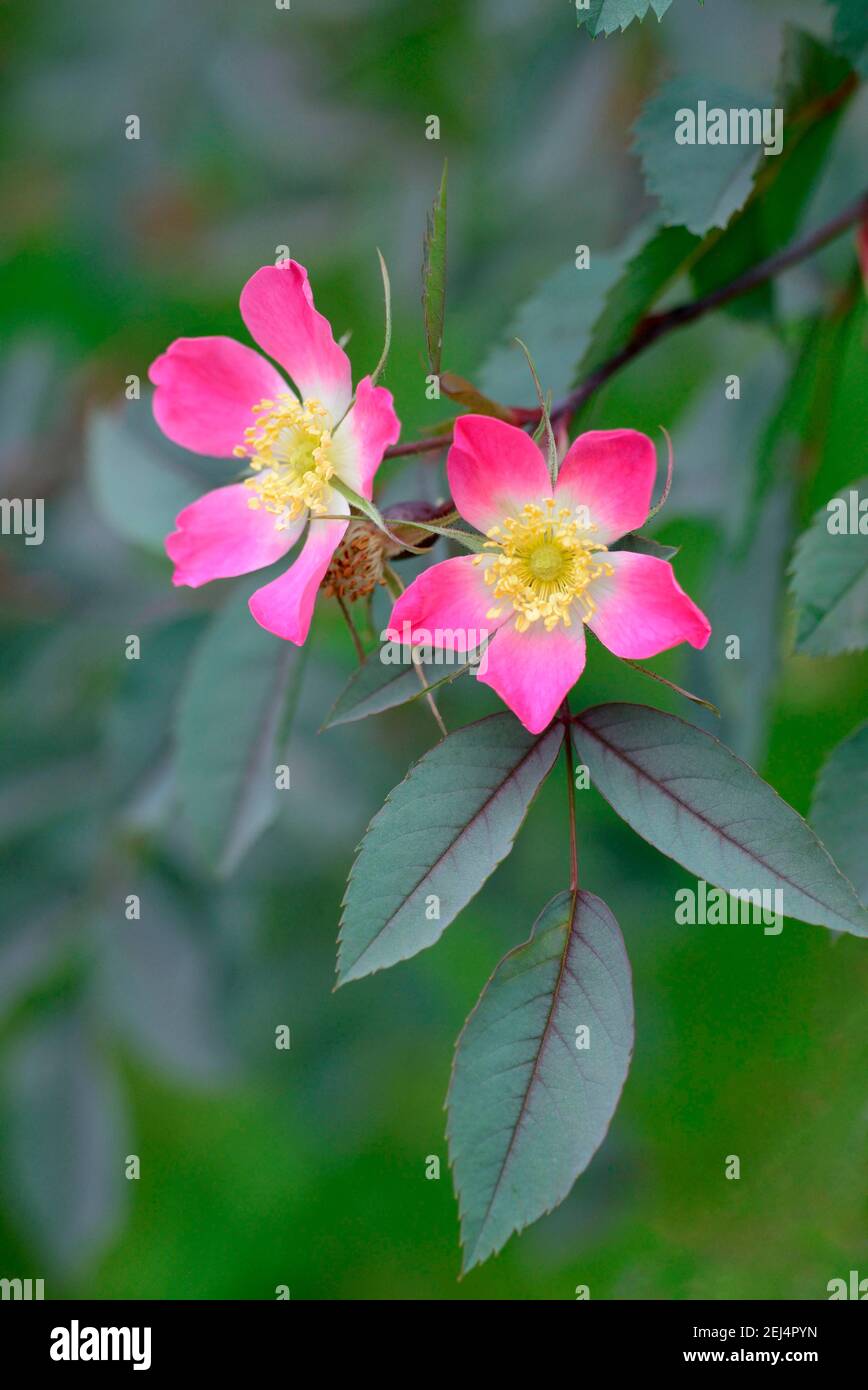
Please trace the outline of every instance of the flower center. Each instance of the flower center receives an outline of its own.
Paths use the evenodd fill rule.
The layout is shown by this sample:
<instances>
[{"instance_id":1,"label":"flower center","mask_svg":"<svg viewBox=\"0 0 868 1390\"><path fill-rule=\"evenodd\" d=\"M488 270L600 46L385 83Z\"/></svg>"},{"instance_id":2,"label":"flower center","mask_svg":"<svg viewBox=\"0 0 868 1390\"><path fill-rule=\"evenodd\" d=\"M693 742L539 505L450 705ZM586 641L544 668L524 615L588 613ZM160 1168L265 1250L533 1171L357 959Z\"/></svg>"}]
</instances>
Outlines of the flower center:
<instances>
[{"instance_id":1,"label":"flower center","mask_svg":"<svg viewBox=\"0 0 868 1390\"><path fill-rule=\"evenodd\" d=\"M551 582L557 579L563 572L567 562L564 550L557 543L545 541L529 552L528 565L531 573L536 580L547 582Z\"/></svg>"},{"instance_id":2,"label":"flower center","mask_svg":"<svg viewBox=\"0 0 868 1390\"><path fill-rule=\"evenodd\" d=\"M263 508L276 516L276 529L283 530L307 508L316 515L328 512L329 482L335 471L332 459L332 434L328 412L317 399L301 402L288 393L281 393L276 401L262 400L252 408L257 422L245 430L245 442L235 447L236 456L246 458L252 471L245 484L251 491L249 506L254 509Z\"/></svg>"},{"instance_id":3,"label":"flower center","mask_svg":"<svg viewBox=\"0 0 868 1390\"><path fill-rule=\"evenodd\" d=\"M485 616L494 620L503 614L503 601L509 601L516 615L516 629L521 632L540 620L549 632L561 622L566 628L572 625L575 604L581 621L587 621L595 610L595 604L587 590L593 580L614 573L611 564L597 557L608 548L592 540L589 533L596 529L581 513L584 509L557 508L556 499L550 498L539 504L525 504L517 518L509 517L487 533L486 549L494 552L492 556L478 555L473 560L477 564L487 560L484 577L493 590L494 605Z\"/></svg>"}]
</instances>

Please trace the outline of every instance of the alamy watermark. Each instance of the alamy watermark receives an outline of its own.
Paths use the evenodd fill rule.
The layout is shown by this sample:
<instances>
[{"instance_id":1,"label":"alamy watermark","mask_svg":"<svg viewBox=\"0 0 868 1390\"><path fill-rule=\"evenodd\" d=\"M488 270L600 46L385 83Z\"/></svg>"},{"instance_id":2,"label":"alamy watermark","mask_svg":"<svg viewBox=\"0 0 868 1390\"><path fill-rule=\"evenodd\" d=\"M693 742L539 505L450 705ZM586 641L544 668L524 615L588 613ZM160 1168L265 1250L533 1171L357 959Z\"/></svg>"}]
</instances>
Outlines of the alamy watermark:
<instances>
[{"instance_id":1,"label":"alamy watermark","mask_svg":"<svg viewBox=\"0 0 868 1390\"><path fill-rule=\"evenodd\" d=\"M133 1371L150 1369L151 1363L151 1327L109 1327L81 1326L77 1319L73 1319L69 1327L59 1326L53 1328L51 1333L50 1358L54 1361L118 1361L131 1362Z\"/></svg>"},{"instance_id":2,"label":"alamy watermark","mask_svg":"<svg viewBox=\"0 0 868 1390\"><path fill-rule=\"evenodd\" d=\"M861 1278L858 1270L850 1270L848 1279L839 1277L831 1279L826 1286L830 1301L839 1300L853 1300L864 1301L868 1300L868 1278Z\"/></svg>"},{"instance_id":3,"label":"alamy watermark","mask_svg":"<svg viewBox=\"0 0 868 1390\"><path fill-rule=\"evenodd\" d=\"M827 504L826 530L831 535L868 535L868 497L861 498L857 489L851 488L846 496L833 497Z\"/></svg>"},{"instance_id":4,"label":"alamy watermark","mask_svg":"<svg viewBox=\"0 0 868 1390\"><path fill-rule=\"evenodd\" d=\"M41 545L44 539L44 499L0 498L0 532L4 535L24 535L26 545Z\"/></svg>"},{"instance_id":5,"label":"alamy watermark","mask_svg":"<svg viewBox=\"0 0 868 1390\"><path fill-rule=\"evenodd\" d=\"M484 674L487 670L487 651L490 632L484 628L434 629L429 631L415 626L405 620L400 631L389 626L380 633L380 661L385 665L409 665L413 663L441 666L469 667L474 674Z\"/></svg>"},{"instance_id":6,"label":"alamy watermark","mask_svg":"<svg viewBox=\"0 0 868 1390\"><path fill-rule=\"evenodd\" d=\"M764 156L779 155L783 147L783 108L709 108L706 101L699 100L695 109L684 107L675 111L675 141L682 145L762 145Z\"/></svg>"},{"instance_id":7,"label":"alamy watermark","mask_svg":"<svg viewBox=\"0 0 868 1390\"><path fill-rule=\"evenodd\" d=\"M44 1279L20 1278L5 1278L0 1278L0 1299L18 1301L44 1301Z\"/></svg>"},{"instance_id":8,"label":"alamy watermark","mask_svg":"<svg viewBox=\"0 0 868 1390\"><path fill-rule=\"evenodd\" d=\"M698 880L695 888L688 887L677 890L675 894L675 920L677 924L700 925L763 925L764 935L778 935L782 931L784 918L783 891L779 889L742 889L726 890L708 885L705 880Z\"/></svg>"}]
</instances>

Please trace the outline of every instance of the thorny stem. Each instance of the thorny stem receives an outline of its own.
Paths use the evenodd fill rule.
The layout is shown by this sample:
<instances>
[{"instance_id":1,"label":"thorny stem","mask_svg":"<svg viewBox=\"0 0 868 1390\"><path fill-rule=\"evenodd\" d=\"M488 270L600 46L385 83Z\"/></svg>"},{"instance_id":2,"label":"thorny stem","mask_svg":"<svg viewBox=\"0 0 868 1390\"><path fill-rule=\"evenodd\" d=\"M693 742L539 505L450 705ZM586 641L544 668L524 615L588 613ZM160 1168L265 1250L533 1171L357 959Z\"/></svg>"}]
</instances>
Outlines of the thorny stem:
<instances>
[{"instance_id":1,"label":"thorny stem","mask_svg":"<svg viewBox=\"0 0 868 1390\"><path fill-rule=\"evenodd\" d=\"M666 312L650 316L639 324L633 337L624 349L603 364L562 402L553 408L553 415L567 403L574 411L619 370L669 332L694 322L705 315L756 289L787 269L812 255L851 226L868 217L868 193L863 193L858 200L814 232L762 261L727 284L694 301L677 306Z\"/></svg>"},{"instance_id":2,"label":"thorny stem","mask_svg":"<svg viewBox=\"0 0 868 1390\"><path fill-rule=\"evenodd\" d=\"M627 345L602 364L566 396L551 407L551 419L553 423L574 413L617 372L664 336L749 293L816 252L854 225L868 218L868 190L854 202L813 232L763 260L727 284L697 299L664 312L650 315L640 322ZM445 433L394 446L386 450L386 457L398 457L441 450L449 446L451 435ZM515 414L523 422L536 425L541 417L540 412L515 407Z\"/></svg>"},{"instance_id":3,"label":"thorny stem","mask_svg":"<svg viewBox=\"0 0 868 1390\"><path fill-rule=\"evenodd\" d=\"M425 698L441 734L444 738L449 734L433 693L429 688L422 666L414 653L411 658L421 685L425 693Z\"/></svg>"},{"instance_id":4,"label":"thorny stem","mask_svg":"<svg viewBox=\"0 0 868 1390\"><path fill-rule=\"evenodd\" d=\"M392 458L414 455L447 448L451 441L451 432L440 435L429 437L390 446L385 451L385 457Z\"/></svg>"},{"instance_id":5,"label":"thorny stem","mask_svg":"<svg viewBox=\"0 0 868 1390\"><path fill-rule=\"evenodd\" d=\"M570 891L574 896L578 891L579 884L578 875L578 857L575 800L575 771L571 727L571 717L568 698L564 698L561 714L564 723L565 735L564 743L567 780L570 853Z\"/></svg>"},{"instance_id":6,"label":"thorny stem","mask_svg":"<svg viewBox=\"0 0 868 1390\"><path fill-rule=\"evenodd\" d=\"M366 654L361 639L355 626L349 609L341 594L336 594L335 596L353 641L360 665L366 660Z\"/></svg>"}]
</instances>

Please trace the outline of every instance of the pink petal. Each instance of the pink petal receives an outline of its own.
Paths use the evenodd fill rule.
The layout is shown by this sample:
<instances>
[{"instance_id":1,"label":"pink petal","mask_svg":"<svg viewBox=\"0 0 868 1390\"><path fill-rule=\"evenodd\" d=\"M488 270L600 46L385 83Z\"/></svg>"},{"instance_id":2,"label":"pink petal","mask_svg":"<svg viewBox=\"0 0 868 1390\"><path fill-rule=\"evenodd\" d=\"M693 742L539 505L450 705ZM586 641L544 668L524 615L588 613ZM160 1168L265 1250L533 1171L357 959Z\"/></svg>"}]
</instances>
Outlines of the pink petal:
<instances>
[{"instance_id":1,"label":"pink petal","mask_svg":"<svg viewBox=\"0 0 868 1390\"><path fill-rule=\"evenodd\" d=\"M280 637L299 645L304 643L308 634L319 587L327 571L333 554L347 530L348 521L324 521L313 518L302 551L294 563L283 575L254 592L249 601L250 612L260 626ZM328 504L330 512L348 512L348 503L336 493L332 493Z\"/></svg>"},{"instance_id":2,"label":"pink petal","mask_svg":"<svg viewBox=\"0 0 868 1390\"><path fill-rule=\"evenodd\" d=\"M260 347L279 363L294 381L302 397L318 399L331 414L333 424L337 423L349 404L352 394L350 362L344 351L335 342L330 324L315 308L306 270L296 262L290 261L282 265L261 267L246 283L240 297L241 314L248 329Z\"/></svg>"},{"instance_id":3,"label":"pink petal","mask_svg":"<svg viewBox=\"0 0 868 1390\"><path fill-rule=\"evenodd\" d=\"M412 643L422 642L447 650L463 652L475 649L486 636L494 632L503 620L490 620L485 617L493 602L491 588L484 582L482 565L474 565L472 555L447 559L422 572L396 601L389 622L389 631L396 635L391 640L408 640Z\"/></svg>"},{"instance_id":4,"label":"pink petal","mask_svg":"<svg viewBox=\"0 0 868 1390\"><path fill-rule=\"evenodd\" d=\"M333 457L337 475L354 490L369 501L372 497L373 480L386 448L397 441L400 434L400 423L394 409L392 393L382 387L374 387L368 375L359 382L354 403L335 434Z\"/></svg>"},{"instance_id":5,"label":"pink petal","mask_svg":"<svg viewBox=\"0 0 868 1390\"><path fill-rule=\"evenodd\" d=\"M159 426L172 441L196 453L219 457L231 457L235 447L243 442L245 429L255 422L251 408L264 398L271 398L288 388L282 377L258 352L224 336L176 339L151 365L148 376L157 388L153 398L153 412Z\"/></svg>"},{"instance_id":6,"label":"pink petal","mask_svg":"<svg viewBox=\"0 0 868 1390\"><path fill-rule=\"evenodd\" d=\"M585 641L583 624L576 622L568 629L560 625L548 632L541 622L533 623L526 631L519 633L511 621L501 629L487 650L487 671L480 670L479 679L496 691L531 733L539 733L550 723L564 699L583 671L585 663Z\"/></svg>"},{"instance_id":7,"label":"pink petal","mask_svg":"<svg viewBox=\"0 0 868 1390\"><path fill-rule=\"evenodd\" d=\"M467 414L456 421L452 444L447 459L447 472L452 496L460 515L484 533L509 515L515 517L525 503L539 501L552 495L551 482L542 452L527 433L516 427L491 417Z\"/></svg>"},{"instance_id":8,"label":"pink petal","mask_svg":"<svg viewBox=\"0 0 868 1390\"><path fill-rule=\"evenodd\" d=\"M614 568L615 574L595 580L587 592L597 606L589 625L598 637L615 655L630 659L648 658L685 641L697 648L704 648L712 630L707 618L677 583L671 564L656 557L634 552L614 551L604 557Z\"/></svg>"},{"instance_id":9,"label":"pink petal","mask_svg":"<svg viewBox=\"0 0 868 1390\"><path fill-rule=\"evenodd\" d=\"M607 545L643 524L647 518L656 476L657 460L654 444L648 436L633 430L623 429L607 431L589 431L579 436L572 444L563 461L555 489L556 497L568 507L587 506L591 522L597 528L593 539Z\"/></svg>"},{"instance_id":10,"label":"pink petal","mask_svg":"<svg viewBox=\"0 0 868 1390\"><path fill-rule=\"evenodd\" d=\"M252 494L242 483L211 490L182 511L176 519L177 530L166 538L165 549L175 565L172 583L196 588L214 579L235 577L269 565L286 554L300 534L304 521L303 516L297 524L282 531L276 529L275 516L262 509L253 509L248 505Z\"/></svg>"}]
</instances>

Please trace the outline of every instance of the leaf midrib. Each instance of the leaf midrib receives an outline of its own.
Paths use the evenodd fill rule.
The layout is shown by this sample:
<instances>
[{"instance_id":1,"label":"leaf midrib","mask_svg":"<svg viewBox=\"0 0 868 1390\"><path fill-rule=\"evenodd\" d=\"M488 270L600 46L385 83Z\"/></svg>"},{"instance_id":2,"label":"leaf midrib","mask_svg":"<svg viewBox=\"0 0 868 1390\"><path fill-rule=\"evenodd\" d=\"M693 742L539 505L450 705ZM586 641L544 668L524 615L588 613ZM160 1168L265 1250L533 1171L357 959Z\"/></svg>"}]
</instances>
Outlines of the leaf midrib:
<instances>
[{"instance_id":1,"label":"leaf midrib","mask_svg":"<svg viewBox=\"0 0 868 1390\"><path fill-rule=\"evenodd\" d=\"M513 1126L508 1146L501 1163L496 1181L482 1218L474 1245L474 1252L478 1247L511 1159L515 1144L522 1127L544 1053L547 1047L556 1007L558 1003L565 973L568 954L574 928L579 892L574 890L571 897L564 942L555 983L552 990L550 1004L545 1024L539 1038L539 1043L522 1099L519 1113Z\"/></svg>"},{"instance_id":2,"label":"leaf midrib","mask_svg":"<svg viewBox=\"0 0 868 1390\"><path fill-rule=\"evenodd\" d=\"M749 858L768 871L772 872L782 881L790 886L798 893L814 902L822 908L828 910L828 904L769 864L702 813L664 786L643 768L615 745L609 742L579 718L575 721L601 744L663 795L668 797L692 816L701 821L715 833L737 848ZM840 874L831 858L827 855L832 866ZM819 847L826 854L820 841L816 841ZM843 914L837 913L844 921ZM845 883L844 875L839 875ZM729 893L734 890L723 889Z\"/></svg>"},{"instance_id":3,"label":"leaf midrib","mask_svg":"<svg viewBox=\"0 0 868 1390\"><path fill-rule=\"evenodd\" d=\"M492 791L478 808L472 819L462 826L456 836L426 869L405 895L399 907L395 909L360 953L346 968L352 969L358 965L403 911L410 900L431 875L446 856L453 851L463 837L514 778L532 755L540 749L551 730L549 729L539 736L518 762L510 770L508 774Z\"/></svg>"}]
</instances>

